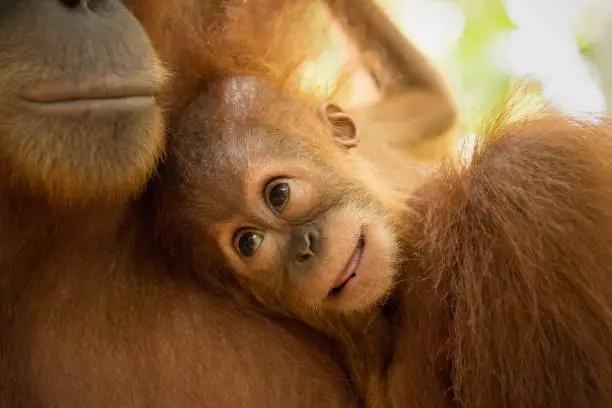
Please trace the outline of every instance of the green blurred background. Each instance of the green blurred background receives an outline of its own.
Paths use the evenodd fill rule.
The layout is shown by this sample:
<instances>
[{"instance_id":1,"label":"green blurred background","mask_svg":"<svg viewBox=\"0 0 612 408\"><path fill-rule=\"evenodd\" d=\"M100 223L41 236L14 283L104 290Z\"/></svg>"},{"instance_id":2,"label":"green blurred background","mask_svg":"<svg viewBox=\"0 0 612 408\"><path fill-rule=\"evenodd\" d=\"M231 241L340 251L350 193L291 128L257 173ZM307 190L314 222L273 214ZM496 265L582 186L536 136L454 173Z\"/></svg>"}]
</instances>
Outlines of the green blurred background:
<instances>
[{"instance_id":1,"label":"green blurred background","mask_svg":"<svg viewBox=\"0 0 612 408\"><path fill-rule=\"evenodd\" d=\"M489 112L505 98L517 81L528 79L537 83L545 100L569 113L612 111L612 0L379 0L399 27L444 73L456 98L466 122L475 121Z\"/></svg>"}]
</instances>

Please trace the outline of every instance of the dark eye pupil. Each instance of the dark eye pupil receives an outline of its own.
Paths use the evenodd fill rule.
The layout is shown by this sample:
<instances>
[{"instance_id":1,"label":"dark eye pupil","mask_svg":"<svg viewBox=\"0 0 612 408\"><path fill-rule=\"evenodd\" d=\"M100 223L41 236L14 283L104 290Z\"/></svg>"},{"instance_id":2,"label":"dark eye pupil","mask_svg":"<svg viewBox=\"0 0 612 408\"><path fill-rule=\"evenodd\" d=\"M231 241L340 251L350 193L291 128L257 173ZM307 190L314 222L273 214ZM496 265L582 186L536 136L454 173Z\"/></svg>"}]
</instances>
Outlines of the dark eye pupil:
<instances>
[{"instance_id":1,"label":"dark eye pupil","mask_svg":"<svg viewBox=\"0 0 612 408\"><path fill-rule=\"evenodd\" d=\"M238 249L241 255L245 257L253 256L263 241L263 236L260 234L252 231L244 233L239 239L238 244Z\"/></svg>"},{"instance_id":2,"label":"dark eye pupil","mask_svg":"<svg viewBox=\"0 0 612 408\"><path fill-rule=\"evenodd\" d=\"M288 201L290 189L288 183L279 183L270 190L269 195L269 202L274 208L278 210L282 210Z\"/></svg>"}]
</instances>

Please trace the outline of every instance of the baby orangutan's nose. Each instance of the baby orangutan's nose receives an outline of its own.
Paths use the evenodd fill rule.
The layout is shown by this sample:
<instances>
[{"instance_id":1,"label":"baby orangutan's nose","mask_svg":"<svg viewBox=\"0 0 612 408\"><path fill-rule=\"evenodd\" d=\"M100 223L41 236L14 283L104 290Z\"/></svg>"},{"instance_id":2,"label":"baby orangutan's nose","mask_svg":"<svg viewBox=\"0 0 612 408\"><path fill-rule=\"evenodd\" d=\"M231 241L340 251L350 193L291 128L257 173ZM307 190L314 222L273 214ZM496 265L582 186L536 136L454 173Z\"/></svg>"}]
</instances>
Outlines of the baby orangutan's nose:
<instances>
[{"instance_id":1,"label":"baby orangutan's nose","mask_svg":"<svg viewBox=\"0 0 612 408\"><path fill-rule=\"evenodd\" d=\"M291 233L290 242L290 246L294 254L294 258L298 263L303 264L308 262L315 258L318 250L319 238L319 233L315 226L296 226Z\"/></svg>"}]
</instances>

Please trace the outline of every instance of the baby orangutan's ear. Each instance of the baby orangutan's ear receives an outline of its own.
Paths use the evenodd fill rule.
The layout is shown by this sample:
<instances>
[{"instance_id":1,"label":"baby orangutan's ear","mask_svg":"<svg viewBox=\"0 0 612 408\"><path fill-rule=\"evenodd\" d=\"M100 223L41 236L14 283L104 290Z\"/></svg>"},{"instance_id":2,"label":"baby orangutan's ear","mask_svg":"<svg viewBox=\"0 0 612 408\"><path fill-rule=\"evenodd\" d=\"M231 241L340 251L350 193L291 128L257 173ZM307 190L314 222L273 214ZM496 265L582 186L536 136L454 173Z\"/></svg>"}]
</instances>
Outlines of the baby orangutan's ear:
<instances>
[{"instance_id":1,"label":"baby orangutan's ear","mask_svg":"<svg viewBox=\"0 0 612 408\"><path fill-rule=\"evenodd\" d=\"M333 130L333 136L337 142L346 148L353 148L359 143L357 126L352 116L342 110L337 104L330 102L325 102L321 108L321 115L331 126Z\"/></svg>"}]
</instances>

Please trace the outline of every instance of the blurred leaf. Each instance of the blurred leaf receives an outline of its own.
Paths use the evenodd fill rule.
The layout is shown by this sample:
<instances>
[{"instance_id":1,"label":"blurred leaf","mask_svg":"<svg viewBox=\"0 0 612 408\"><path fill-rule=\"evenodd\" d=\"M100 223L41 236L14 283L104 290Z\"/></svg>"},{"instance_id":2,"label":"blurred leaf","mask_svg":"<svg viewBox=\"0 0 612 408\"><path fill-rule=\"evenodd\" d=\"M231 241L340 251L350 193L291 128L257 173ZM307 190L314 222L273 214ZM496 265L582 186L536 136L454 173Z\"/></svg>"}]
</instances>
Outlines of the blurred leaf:
<instances>
[{"instance_id":1,"label":"blurred leaf","mask_svg":"<svg viewBox=\"0 0 612 408\"><path fill-rule=\"evenodd\" d=\"M492 54L496 43L502 35L506 34L516 27L509 18L506 12L505 6L501 0L455 0L455 2L463 11L466 23L465 29L450 57L455 60L456 69L460 69L461 75L460 81L461 85L458 91L458 103L463 106L469 106L465 115L468 122L480 117L502 101L510 90L511 82L510 76L500 70L493 58Z\"/></svg>"}]
</instances>

